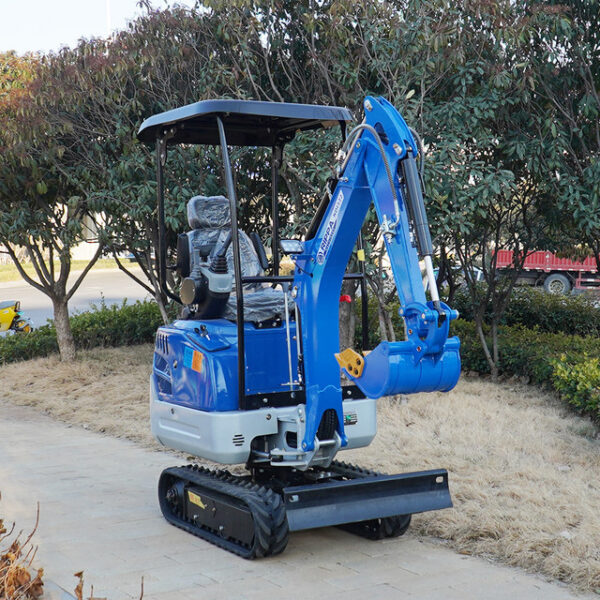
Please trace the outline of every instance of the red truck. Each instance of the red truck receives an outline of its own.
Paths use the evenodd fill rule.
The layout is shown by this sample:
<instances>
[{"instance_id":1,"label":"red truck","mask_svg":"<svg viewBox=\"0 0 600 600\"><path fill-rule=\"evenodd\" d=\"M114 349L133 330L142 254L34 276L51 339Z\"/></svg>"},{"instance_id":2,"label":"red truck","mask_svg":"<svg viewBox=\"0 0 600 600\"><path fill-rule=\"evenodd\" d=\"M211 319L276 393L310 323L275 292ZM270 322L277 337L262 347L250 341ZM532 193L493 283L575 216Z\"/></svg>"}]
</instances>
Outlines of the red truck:
<instances>
[{"instance_id":1,"label":"red truck","mask_svg":"<svg viewBox=\"0 0 600 600\"><path fill-rule=\"evenodd\" d=\"M524 271L516 282L532 285L543 285L546 291L555 294L568 294L572 289L583 290L600 286L600 276L595 258L589 257L582 261L574 261L558 257L549 251L537 251L528 255L524 264ZM513 251L499 250L497 254L497 269L501 270L512 267Z\"/></svg>"}]
</instances>

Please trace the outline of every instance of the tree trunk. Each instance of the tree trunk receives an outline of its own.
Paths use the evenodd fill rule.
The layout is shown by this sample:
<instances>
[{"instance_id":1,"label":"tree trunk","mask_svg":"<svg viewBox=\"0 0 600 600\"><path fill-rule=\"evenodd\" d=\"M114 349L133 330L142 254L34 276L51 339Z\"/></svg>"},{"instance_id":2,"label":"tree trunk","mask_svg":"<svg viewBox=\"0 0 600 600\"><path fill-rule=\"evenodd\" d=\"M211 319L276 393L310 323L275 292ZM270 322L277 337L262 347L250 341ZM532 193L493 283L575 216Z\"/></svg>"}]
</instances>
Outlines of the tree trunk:
<instances>
[{"instance_id":1,"label":"tree trunk","mask_svg":"<svg viewBox=\"0 0 600 600\"><path fill-rule=\"evenodd\" d=\"M167 313L166 304L167 300L160 287L159 281L155 276L153 271L150 267L149 272L151 275L151 279L152 285L154 289L154 297L159 309L162 318L165 325L169 324L170 320Z\"/></svg>"},{"instance_id":2,"label":"tree trunk","mask_svg":"<svg viewBox=\"0 0 600 600\"><path fill-rule=\"evenodd\" d=\"M167 312L164 300L162 294L157 294L155 297L162 318L165 325L169 324L170 323L170 319Z\"/></svg>"},{"instance_id":3,"label":"tree trunk","mask_svg":"<svg viewBox=\"0 0 600 600\"><path fill-rule=\"evenodd\" d=\"M378 319L380 331L380 335L381 341L389 341L388 338L387 326L384 312L385 310L382 305L378 297L378 307L377 305L378 312Z\"/></svg>"},{"instance_id":4,"label":"tree trunk","mask_svg":"<svg viewBox=\"0 0 600 600\"><path fill-rule=\"evenodd\" d=\"M75 359L76 353L74 340L69 319L67 300L64 298L53 300L54 314L54 323L56 332L60 355L62 361L71 361Z\"/></svg>"},{"instance_id":5,"label":"tree trunk","mask_svg":"<svg viewBox=\"0 0 600 600\"><path fill-rule=\"evenodd\" d=\"M388 331L388 341L392 342L396 342L396 336L393 323L392 315L388 310L384 309L383 312L384 317Z\"/></svg>"},{"instance_id":6,"label":"tree trunk","mask_svg":"<svg viewBox=\"0 0 600 600\"><path fill-rule=\"evenodd\" d=\"M497 364L493 359L488 347L483 330L482 318L476 318L476 328L482 347L485 356L487 361L490 368L491 377L493 381L497 381L498 377L498 368Z\"/></svg>"}]
</instances>

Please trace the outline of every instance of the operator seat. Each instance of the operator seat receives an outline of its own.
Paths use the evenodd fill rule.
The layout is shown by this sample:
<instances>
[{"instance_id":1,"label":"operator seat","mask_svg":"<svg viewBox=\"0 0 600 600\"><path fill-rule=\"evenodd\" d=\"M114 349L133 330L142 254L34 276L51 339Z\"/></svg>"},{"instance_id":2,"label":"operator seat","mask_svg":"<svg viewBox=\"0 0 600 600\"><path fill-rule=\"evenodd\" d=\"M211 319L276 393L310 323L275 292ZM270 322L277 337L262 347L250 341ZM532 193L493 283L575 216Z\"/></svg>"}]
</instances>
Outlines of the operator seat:
<instances>
[{"instance_id":1,"label":"operator seat","mask_svg":"<svg viewBox=\"0 0 600 600\"><path fill-rule=\"evenodd\" d=\"M187 205L187 214L189 226L194 232L194 246L198 247L211 248L208 255L211 259L219 250L225 241L231 228L231 217L229 200L223 196L214 196L208 197L199 195L190 199ZM284 319L285 309L283 291L264 284L245 284L243 288L244 300L244 320L254 322ZM241 272L244 277L264 276L259 258L250 237L242 230L238 229L240 249ZM235 286L224 310L223 318L234 321L237 319ZM229 273L234 273L233 252L233 244L230 244L226 254L226 259Z\"/></svg>"}]
</instances>

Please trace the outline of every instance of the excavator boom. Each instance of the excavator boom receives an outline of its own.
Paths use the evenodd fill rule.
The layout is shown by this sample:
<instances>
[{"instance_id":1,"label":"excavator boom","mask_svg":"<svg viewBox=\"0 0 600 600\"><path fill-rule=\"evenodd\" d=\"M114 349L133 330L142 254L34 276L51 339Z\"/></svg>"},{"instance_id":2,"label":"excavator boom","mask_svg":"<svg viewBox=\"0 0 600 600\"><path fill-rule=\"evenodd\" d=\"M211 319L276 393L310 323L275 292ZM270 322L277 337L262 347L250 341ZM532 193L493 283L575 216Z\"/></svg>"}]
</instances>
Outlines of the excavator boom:
<instances>
[{"instance_id":1,"label":"excavator boom","mask_svg":"<svg viewBox=\"0 0 600 600\"><path fill-rule=\"evenodd\" d=\"M460 372L459 339L448 338L449 324L458 314L438 299L435 280L429 281L433 291L431 302L426 299L419 263L420 258L430 267L433 251L415 159L420 151L410 130L397 110L386 99L368 97L365 101L365 121L350 134L346 144L348 149L331 199L314 236L304 242L303 251L295 256L296 268L292 292L301 316L304 375L306 388L306 424L301 449L308 453L315 451L316 433L325 412L333 409L337 416L340 447L346 446L339 368L370 398L427 391L448 391L455 386ZM339 355L339 294L345 270L371 203L374 205L400 300L400 313L406 322L407 341L383 342L364 358L347 350Z\"/></svg>"}]
</instances>

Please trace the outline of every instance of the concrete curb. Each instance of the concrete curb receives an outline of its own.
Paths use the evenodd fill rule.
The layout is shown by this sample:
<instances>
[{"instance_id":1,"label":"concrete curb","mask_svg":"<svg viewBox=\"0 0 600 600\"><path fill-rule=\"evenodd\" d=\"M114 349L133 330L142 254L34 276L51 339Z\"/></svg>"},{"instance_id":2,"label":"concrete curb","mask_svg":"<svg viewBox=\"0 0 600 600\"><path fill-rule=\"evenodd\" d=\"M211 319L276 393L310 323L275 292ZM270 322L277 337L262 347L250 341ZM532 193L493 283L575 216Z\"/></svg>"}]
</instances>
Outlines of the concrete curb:
<instances>
[{"instance_id":1,"label":"concrete curb","mask_svg":"<svg viewBox=\"0 0 600 600\"><path fill-rule=\"evenodd\" d=\"M44 593L41 600L76 600L75 596L65 590L52 581L44 581Z\"/></svg>"}]
</instances>

